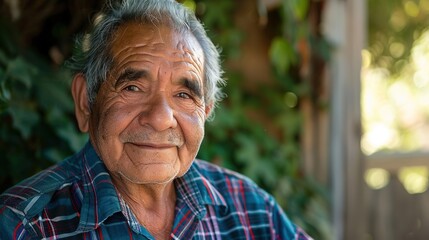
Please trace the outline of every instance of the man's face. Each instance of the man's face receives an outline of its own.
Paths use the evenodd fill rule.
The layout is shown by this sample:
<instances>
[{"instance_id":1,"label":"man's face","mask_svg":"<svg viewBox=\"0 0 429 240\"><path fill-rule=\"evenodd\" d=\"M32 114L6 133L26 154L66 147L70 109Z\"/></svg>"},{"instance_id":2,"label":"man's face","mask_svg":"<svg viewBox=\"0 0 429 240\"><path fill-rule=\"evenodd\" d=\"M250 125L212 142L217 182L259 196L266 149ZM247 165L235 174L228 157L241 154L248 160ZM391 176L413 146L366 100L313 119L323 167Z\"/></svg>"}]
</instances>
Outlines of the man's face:
<instances>
[{"instance_id":1,"label":"man's face","mask_svg":"<svg viewBox=\"0 0 429 240\"><path fill-rule=\"evenodd\" d=\"M92 109L89 121L89 130L90 138L96 150L114 177L119 177L135 183L166 183L186 173L197 153L204 134L204 123L209 110L204 101L203 74L204 59L202 49L196 40L190 33L180 34L164 26L156 26L133 23L129 23L120 27L114 35L111 50L114 62L107 79L101 86Z\"/></svg>"}]
</instances>

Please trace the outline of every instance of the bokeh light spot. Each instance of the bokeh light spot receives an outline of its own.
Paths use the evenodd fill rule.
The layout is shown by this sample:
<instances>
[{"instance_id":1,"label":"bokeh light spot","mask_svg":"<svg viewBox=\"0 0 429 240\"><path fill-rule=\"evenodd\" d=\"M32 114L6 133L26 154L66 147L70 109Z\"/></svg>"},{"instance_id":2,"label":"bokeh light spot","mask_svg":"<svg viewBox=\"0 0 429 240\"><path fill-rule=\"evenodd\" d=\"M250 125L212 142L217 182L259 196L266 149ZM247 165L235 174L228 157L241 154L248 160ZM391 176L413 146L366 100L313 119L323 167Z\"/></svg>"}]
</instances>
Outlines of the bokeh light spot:
<instances>
[{"instance_id":1,"label":"bokeh light spot","mask_svg":"<svg viewBox=\"0 0 429 240\"><path fill-rule=\"evenodd\" d=\"M402 168L399 172L399 178L404 187L409 194L415 194L422 193L426 191L428 187L428 171L427 167L419 166L421 167L406 167Z\"/></svg>"},{"instance_id":2,"label":"bokeh light spot","mask_svg":"<svg viewBox=\"0 0 429 240\"><path fill-rule=\"evenodd\" d=\"M295 108L298 103L298 98L296 94L292 92L287 92L284 97L284 100L286 104L289 108Z\"/></svg>"},{"instance_id":3,"label":"bokeh light spot","mask_svg":"<svg viewBox=\"0 0 429 240\"><path fill-rule=\"evenodd\" d=\"M367 184L370 188L378 190L386 186L389 182L390 175L389 172L384 169L380 168L371 168L366 171L365 176L365 180Z\"/></svg>"}]
</instances>

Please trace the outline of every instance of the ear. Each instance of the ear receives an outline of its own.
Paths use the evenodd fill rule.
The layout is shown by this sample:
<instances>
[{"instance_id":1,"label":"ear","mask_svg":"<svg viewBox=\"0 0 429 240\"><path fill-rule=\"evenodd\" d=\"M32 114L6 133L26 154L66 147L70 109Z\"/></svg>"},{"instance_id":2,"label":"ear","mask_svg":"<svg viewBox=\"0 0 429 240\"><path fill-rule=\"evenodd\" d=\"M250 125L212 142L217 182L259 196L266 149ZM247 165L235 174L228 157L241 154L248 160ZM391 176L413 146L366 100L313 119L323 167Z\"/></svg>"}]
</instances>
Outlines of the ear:
<instances>
[{"instance_id":1,"label":"ear","mask_svg":"<svg viewBox=\"0 0 429 240\"><path fill-rule=\"evenodd\" d=\"M89 128L90 107L89 106L86 83L86 77L81 73L74 75L72 83L71 90L74 102L75 108L75 113L78 124L80 131L84 132L88 132Z\"/></svg>"},{"instance_id":2,"label":"ear","mask_svg":"<svg viewBox=\"0 0 429 240\"><path fill-rule=\"evenodd\" d=\"M206 105L205 108L205 119L207 120L210 116L213 109L213 103Z\"/></svg>"}]
</instances>

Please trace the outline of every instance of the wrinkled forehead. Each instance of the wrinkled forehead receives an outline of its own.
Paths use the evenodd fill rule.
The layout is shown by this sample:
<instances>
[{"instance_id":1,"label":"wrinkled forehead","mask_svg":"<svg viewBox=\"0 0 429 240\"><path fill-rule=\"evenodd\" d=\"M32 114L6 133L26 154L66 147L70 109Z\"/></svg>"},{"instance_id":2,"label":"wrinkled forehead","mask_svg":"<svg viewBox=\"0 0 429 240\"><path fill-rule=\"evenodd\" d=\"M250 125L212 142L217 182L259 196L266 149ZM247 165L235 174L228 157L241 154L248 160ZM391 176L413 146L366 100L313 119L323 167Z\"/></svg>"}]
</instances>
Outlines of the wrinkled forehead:
<instances>
[{"instance_id":1,"label":"wrinkled forehead","mask_svg":"<svg viewBox=\"0 0 429 240\"><path fill-rule=\"evenodd\" d=\"M202 66L203 62L203 52L200 45L192 33L188 30L181 30L175 29L170 26L165 24L157 25L146 23L130 22L119 26L112 36L111 47L111 52L113 59L125 51L129 50L130 51L138 49L142 49L149 51L153 54L161 53L167 53L173 57L182 58L184 57L192 59Z\"/></svg>"}]
</instances>

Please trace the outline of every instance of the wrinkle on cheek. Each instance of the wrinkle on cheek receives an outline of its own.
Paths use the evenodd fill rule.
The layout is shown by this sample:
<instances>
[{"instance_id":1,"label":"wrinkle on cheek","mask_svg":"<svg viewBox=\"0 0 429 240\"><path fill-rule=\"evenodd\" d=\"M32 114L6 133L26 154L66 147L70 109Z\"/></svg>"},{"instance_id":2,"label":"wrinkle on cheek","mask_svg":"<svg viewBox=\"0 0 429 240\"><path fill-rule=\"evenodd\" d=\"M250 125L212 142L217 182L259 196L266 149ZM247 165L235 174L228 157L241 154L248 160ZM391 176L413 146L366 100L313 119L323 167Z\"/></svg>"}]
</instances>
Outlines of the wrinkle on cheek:
<instances>
[{"instance_id":1,"label":"wrinkle on cheek","mask_svg":"<svg viewBox=\"0 0 429 240\"><path fill-rule=\"evenodd\" d=\"M100 134L102 139L105 141L109 138L109 131L105 124L100 124L100 126L105 126L98 130L100 131L99 135ZM107 110L101 113L102 115L100 119L109 119L109 115L111 114L109 110Z\"/></svg>"},{"instance_id":2,"label":"wrinkle on cheek","mask_svg":"<svg viewBox=\"0 0 429 240\"><path fill-rule=\"evenodd\" d=\"M117 89L116 82L117 81L110 81L108 85L108 87L107 91L109 92L107 96L105 97L109 98L113 98L119 95L120 95L121 90L119 89Z\"/></svg>"},{"instance_id":3,"label":"wrinkle on cheek","mask_svg":"<svg viewBox=\"0 0 429 240\"><path fill-rule=\"evenodd\" d=\"M203 102L200 107L199 105L195 111L195 115L196 114L200 124L203 126L204 126L205 121L206 117L205 110L205 105Z\"/></svg>"},{"instance_id":4,"label":"wrinkle on cheek","mask_svg":"<svg viewBox=\"0 0 429 240\"><path fill-rule=\"evenodd\" d=\"M95 121L98 121L95 126L99 125L98 132L99 136L105 141L111 139L109 138L115 137L116 131L115 129L121 128L121 126L118 126L118 123L127 123L127 117L132 113L131 109L125 109L123 102L116 99L108 99L110 100L105 99L105 104L103 107L104 111L97 113L98 119Z\"/></svg>"}]
</instances>

